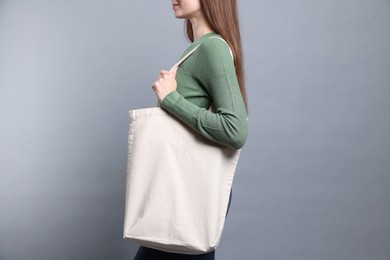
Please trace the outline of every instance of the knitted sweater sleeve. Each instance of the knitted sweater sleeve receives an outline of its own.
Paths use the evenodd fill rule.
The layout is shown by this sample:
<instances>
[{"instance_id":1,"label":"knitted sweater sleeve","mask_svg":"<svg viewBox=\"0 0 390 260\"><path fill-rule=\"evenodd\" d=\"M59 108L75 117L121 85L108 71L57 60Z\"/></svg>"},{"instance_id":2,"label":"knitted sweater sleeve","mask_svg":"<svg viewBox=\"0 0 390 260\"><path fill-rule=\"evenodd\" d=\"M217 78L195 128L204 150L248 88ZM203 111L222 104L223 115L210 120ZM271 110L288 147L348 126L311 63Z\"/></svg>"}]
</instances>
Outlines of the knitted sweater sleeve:
<instances>
[{"instance_id":1,"label":"knitted sweater sleeve","mask_svg":"<svg viewBox=\"0 0 390 260\"><path fill-rule=\"evenodd\" d=\"M197 51L196 60L197 68L193 71L193 75L196 79L206 90L213 102L216 110L212 112L204 108L201 108L188 101L175 90L166 96L161 104L162 108L174 115L187 124L201 135L210 140L223 145L237 149L242 148L246 141L248 129L246 110L237 79L234 64L232 60L228 46L222 41L218 39L206 39L200 46Z\"/></svg>"}]
</instances>

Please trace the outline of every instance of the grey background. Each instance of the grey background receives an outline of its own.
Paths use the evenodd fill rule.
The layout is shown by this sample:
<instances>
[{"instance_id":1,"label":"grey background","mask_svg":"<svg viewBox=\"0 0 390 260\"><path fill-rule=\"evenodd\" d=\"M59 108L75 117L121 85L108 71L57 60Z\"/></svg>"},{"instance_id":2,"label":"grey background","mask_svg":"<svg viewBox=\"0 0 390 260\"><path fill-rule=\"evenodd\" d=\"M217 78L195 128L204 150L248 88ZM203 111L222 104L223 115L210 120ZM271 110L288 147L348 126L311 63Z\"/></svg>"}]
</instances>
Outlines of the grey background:
<instances>
[{"instance_id":1,"label":"grey background","mask_svg":"<svg viewBox=\"0 0 390 260\"><path fill-rule=\"evenodd\" d=\"M390 157L390 50L390 2L385 0L261 1L239 0L250 106L250 136L242 154L234 185L232 206L216 259L319 260L390 260ZM156 105L151 86L160 69L170 67L186 48L182 21L174 19L169 1L102 1L0 0L0 260L41 259L132 259L136 246L122 239L127 144L128 110Z\"/></svg>"}]
</instances>

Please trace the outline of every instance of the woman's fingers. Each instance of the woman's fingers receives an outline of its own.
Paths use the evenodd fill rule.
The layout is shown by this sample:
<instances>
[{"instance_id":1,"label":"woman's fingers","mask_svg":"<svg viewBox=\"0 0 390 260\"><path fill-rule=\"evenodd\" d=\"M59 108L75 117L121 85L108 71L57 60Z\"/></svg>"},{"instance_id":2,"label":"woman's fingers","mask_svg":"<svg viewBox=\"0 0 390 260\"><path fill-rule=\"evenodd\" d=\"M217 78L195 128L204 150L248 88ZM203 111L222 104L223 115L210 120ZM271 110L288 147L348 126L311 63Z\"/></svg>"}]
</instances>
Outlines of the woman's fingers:
<instances>
[{"instance_id":1,"label":"woman's fingers","mask_svg":"<svg viewBox=\"0 0 390 260\"><path fill-rule=\"evenodd\" d=\"M163 79L171 76L172 74L172 72L164 70L162 70L161 69L160 74L157 78L157 81L161 79Z\"/></svg>"},{"instance_id":2,"label":"woman's fingers","mask_svg":"<svg viewBox=\"0 0 390 260\"><path fill-rule=\"evenodd\" d=\"M176 90L177 86L176 79L175 80L176 72L177 71L172 71L172 72L164 70L161 70L159 76L152 86L153 91L155 92L160 102L164 99L166 95L167 95L171 92Z\"/></svg>"},{"instance_id":3,"label":"woman's fingers","mask_svg":"<svg viewBox=\"0 0 390 260\"><path fill-rule=\"evenodd\" d=\"M160 75L168 75L171 73L169 71L165 70L161 70L160 73Z\"/></svg>"}]
</instances>

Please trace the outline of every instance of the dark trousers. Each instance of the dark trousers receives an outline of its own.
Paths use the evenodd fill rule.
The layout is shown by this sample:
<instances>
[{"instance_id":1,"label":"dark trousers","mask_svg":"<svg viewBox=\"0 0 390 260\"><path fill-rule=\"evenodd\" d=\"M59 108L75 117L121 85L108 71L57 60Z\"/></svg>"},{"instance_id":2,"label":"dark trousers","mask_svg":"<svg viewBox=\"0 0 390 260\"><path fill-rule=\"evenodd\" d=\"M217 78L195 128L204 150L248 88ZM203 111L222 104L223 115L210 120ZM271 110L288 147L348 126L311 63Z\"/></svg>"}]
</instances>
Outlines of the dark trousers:
<instances>
[{"instance_id":1,"label":"dark trousers","mask_svg":"<svg viewBox=\"0 0 390 260\"><path fill-rule=\"evenodd\" d=\"M192 255L178 254L165 252L145 247L141 246L140 246L134 259L135 260L214 260L215 258L215 251L211 251L211 252L199 255ZM230 195L228 207L226 214L227 215L230 207L232 196L232 192L231 190Z\"/></svg>"},{"instance_id":2,"label":"dark trousers","mask_svg":"<svg viewBox=\"0 0 390 260\"><path fill-rule=\"evenodd\" d=\"M181 254L169 253L149 248L141 246L138 250L138 251L134 259L135 260L214 260L215 258L215 251L212 251L208 253L199 255L189 255Z\"/></svg>"}]
</instances>

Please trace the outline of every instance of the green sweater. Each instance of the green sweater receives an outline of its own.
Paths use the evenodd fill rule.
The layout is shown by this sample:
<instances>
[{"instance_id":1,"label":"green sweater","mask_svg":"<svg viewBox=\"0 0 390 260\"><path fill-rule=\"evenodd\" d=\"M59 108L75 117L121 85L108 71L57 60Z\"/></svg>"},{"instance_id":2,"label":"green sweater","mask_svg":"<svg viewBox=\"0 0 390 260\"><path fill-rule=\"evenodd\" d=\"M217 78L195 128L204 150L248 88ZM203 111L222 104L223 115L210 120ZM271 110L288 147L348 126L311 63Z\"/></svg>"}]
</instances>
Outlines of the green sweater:
<instances>
[{"instance_id":1,"label":"green sweater","mask_svg":"<svg viewBox=\"0 0 390 260\"><path fill-rule=\"evenodd\" d=\"M239 149L245 144L248 129L246 108L240 90L235 71L235 67L227 44L219 39L211 38L219 35L215 33L209 33L204 35L191 44L184 53L183 56L200 43L199 48L180 65L176 75L177 86L177 90L168 94L161 103L161 107L184 122L204 137L214 142L233 148ZM215 105L215 112L208 111L211 104Z\"/></svg>"}]
</instances>

